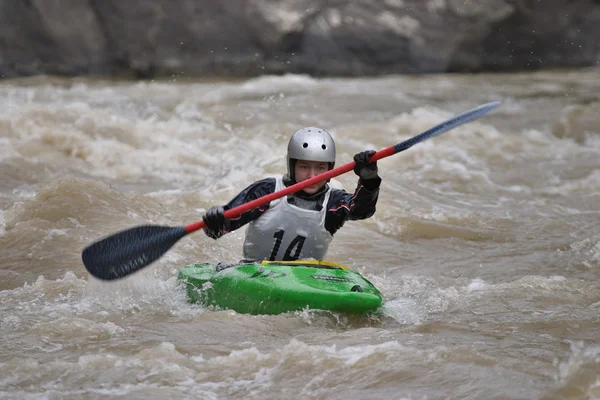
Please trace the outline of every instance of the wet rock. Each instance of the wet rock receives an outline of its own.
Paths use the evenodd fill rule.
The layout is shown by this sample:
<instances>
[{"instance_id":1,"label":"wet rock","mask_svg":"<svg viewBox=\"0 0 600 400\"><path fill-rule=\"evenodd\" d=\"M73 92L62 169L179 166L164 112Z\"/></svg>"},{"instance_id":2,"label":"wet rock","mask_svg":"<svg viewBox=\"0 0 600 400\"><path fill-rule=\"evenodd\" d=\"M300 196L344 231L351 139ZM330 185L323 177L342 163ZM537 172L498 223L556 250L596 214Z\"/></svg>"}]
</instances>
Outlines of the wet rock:
<instances>
[{"instance_id":1,"label":"wet rock","mask_svg":"<svg viewBox=\"0 0 600 400\"><path fill-rule=\"evenodd\" d=\"M530 0L279 0L224 0L220 1L202 0L7 0L0 3L0 74L5 77L39 74L82 75L123 75L147 78L158 76L185 75L251 76L267 73L305 73L320 76L341 75L345 76L396 73L419 73L503 71L597 65L600 55L600 8L597 0L547 0L543 2Z\"/></svg>"}]
</instances>

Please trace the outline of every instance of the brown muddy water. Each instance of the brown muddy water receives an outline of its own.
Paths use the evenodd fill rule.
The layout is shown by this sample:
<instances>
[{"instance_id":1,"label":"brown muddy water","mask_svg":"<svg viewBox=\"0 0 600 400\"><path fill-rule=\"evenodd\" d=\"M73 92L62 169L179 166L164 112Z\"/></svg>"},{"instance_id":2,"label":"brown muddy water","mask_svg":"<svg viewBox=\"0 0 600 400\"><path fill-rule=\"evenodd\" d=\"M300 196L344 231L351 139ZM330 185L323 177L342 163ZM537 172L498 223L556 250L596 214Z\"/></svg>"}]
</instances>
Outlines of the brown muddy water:
<instances>
[{"instance_id":1,"label":"brown muddy water","mask_svg":"<svg viewBox=\"0 0 600 400\"><path fill-rule=\"evenodd\" d=\"M600 69L523 74L403 76L362 79L315 79L304 76L267 76L241 81L194 81L181 78L157 82L122 82L44 77L0 82L0 397L8 399L567 399L600 399ZM234 261L240 259L244 228L215 242L199 232L184 238L156 264L118 282L101 282L87 275L79 254L88 243L121 229L148 223L179 226L199 220L208 206L223 204L254 180L283 173L285 148L290 134L302 126L320 126L330 131L338 144L338 166L350 161L355 151L382 149L420 133L455 114L496 99L504 103L489 115L378 162L383 182L377 213L369 220L347 223L334 239L328 258L364 273L385 295L385 306L379 315L354 317L313 310L274 316L252 316L189 305L175 277L179 268L193 262ZM351 172L332 180L334 186L353 190L357 178Z\"/></svg>"}]
</instances>

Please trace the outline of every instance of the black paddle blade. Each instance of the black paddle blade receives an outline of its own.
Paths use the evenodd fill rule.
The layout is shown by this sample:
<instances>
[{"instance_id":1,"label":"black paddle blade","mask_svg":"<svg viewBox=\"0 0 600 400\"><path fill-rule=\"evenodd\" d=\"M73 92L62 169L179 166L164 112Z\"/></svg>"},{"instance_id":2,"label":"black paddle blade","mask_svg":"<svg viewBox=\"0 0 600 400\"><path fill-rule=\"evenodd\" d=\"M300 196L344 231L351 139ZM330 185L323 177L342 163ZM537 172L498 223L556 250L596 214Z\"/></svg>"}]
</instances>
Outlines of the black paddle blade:
<instances>
[{"instance_id":1,"label":"black paddle blade","mask_svg":"<svg viewBox=\"0 0 600 400\"><path fill-rule=\"evenodd\" d=\"M116 233L90 245L82 252L82 260L89 273L97 278L104 280L113 280L122 278L135 272L150 264L159 258L173 246L176 242L187 234L185 227L172 227L152 225L143 225Z\"/></svg>"},{"instance_id":2,"label":"black paddle blade","mask_svg":"<svg viewBox=\"0 0 600 400\"><path fill-rule=\"evenodd\" d=\"M405 150L420 142L424 141L430 138L441 134L447 131L471 121L476 119L491 111L500 105L501 101L496 101L484 104L451 118L445 122L441 123L430 129L416 136L394 146L394 152L397 153Z\"/></svg>"}]
</instances>

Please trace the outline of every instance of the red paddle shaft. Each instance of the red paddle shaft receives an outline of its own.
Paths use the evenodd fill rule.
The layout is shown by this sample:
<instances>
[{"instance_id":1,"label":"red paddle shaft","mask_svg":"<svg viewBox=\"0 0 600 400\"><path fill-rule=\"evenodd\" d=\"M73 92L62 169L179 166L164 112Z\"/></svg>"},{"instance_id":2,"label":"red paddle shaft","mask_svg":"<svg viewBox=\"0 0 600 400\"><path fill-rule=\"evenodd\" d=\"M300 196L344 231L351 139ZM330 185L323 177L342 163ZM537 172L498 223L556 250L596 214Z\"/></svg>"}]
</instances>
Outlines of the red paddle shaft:
<instances>
[{"instance_id":1,"label":"red paddle shaft","mask_svg":"<svg viewBox=\"0 0 600 400\"><path fill-rule=\"evenodd\" d=\"M405 150L418 143L440 134L472 120L476 119L497 107L501 103L498 101L488 103L484 104L454 117L416 136L388 148L378 151L370 158L369 162L373 162ZM226 211L223 216L227 219L235 218L244 212L255 208L292 193L294 193L314 184L324 181L350 171L354 169L355 162L351 162L309 179L295 184L284 189L264 196ZM185 226L185 230L188 234L204 227L204 221L199 221Z\"/></svg>"},{"instance_id":2,"label":"red paddle shaft","mask_svg":"<svg viewBox=\"0 0 600 400\"><path fill-rule=\"evenodd\" d=\"M237 217L243 213L282 197L297 192L317 183L327 180L353 170L355 161L346 164L285 188L281 190L261 197L231 209L224 212L225 219L229 219ZM375 153L370 159L370 163L384 157L394 154L394 146ZM201 220L185 226L186 233L191 233L204 227L204 221Z\"/></svg>"}]
</instances>

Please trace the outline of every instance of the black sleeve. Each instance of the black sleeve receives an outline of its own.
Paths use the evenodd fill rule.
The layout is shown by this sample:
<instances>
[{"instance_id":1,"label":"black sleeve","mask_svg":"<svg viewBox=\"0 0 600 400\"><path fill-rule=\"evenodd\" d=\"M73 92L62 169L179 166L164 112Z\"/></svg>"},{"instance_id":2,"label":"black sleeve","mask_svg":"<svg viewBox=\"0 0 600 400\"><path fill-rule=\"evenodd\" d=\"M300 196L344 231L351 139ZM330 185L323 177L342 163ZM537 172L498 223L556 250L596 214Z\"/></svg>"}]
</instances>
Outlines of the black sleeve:
<instances>
[{"instance_id":1,"label":"black sleeve","mask_svg":"<svg viewBox=\"0 0 600 400\"><path fill-rule=\"evenodd\" d=\"M275 178L266 178L252 184L243 190L228 203L224 207L225 211L231 209L274 192L276 186L276 182ZM251 210L244 212L239 216L225 221L224 227L219 236L219 237L229 232L233 231L258 218L269 208L269 203Z\"/></svg>"},{"instance_id":2,"label":"black sleeve","mask_svg":"<svg viewBox=\"0 0 600 400\"><path fill-rule=\"evenodd\" d=\"M327 212L325 222L325 228L333 235L337 230L341 228L347 220L359 220L371 217L375 212L379 193L379 189L381 182L381 177L368 180L359 179L356 190L352 194L340 189L332 189L327 207Z\"/></svg>"}]
</instances>

